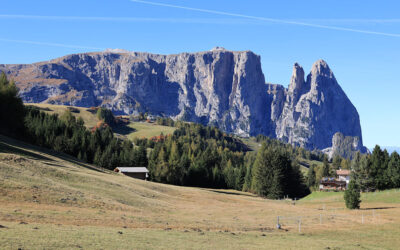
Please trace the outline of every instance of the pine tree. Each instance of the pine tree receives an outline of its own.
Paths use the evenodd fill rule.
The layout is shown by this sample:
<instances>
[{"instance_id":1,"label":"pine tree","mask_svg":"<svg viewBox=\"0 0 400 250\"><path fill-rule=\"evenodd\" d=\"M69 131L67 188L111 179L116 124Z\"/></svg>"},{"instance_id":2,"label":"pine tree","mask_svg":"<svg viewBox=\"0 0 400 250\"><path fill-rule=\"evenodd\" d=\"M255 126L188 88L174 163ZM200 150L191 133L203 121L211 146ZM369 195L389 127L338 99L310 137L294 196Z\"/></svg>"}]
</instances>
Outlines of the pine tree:
<instances>
[{"instance_id":1,"label":"pine tree","mask_svg":"<svg viewBox=\"0 0 400 250\"><path fill-rule=\"evenodd\" d=\"M18 90L14 82L8 80L6 75L1 71L0 78L0 132L9 134L11 133L18 136L22 136L21 130L25 129L24 128L24 107L23 103L21 99L18 95Z\"/></svg>"},{"instance_id":2,"label":"pine tree","mask_svg":"<svg viewBox=\"0 0 400 250\"><path fill-rule=\"evenodd\" d=\"M360 207L361 200L360 199L360 190L358 186L354 180L351 180L344 194L344 198L345 202L347 208L352 209L359 209Z\"/></svg>"},{"instance_id":3,"label":"pine tree","mask_svg":"<svg viewBox=\"0 0 400 250\"><path fill-rule=\"evenodd\" d=\"M332 164L334 170L337 170L341 168L341 162L342 160L340 156L339 155L335 155L333 159Z\"/></svg>"},{"instance_id":4,"label":"pine tree","mask_svg":"<svg viewBox=\"0 0 400 250\"><path fill-rule=\"evenodd\" d=\"M225 168L224 169L224 174L226 182L228 188L235 188L236 178L235 174L235 170L232 164L231 160L229 160Z\"/></svg>"},{"instance_id":5,"label":"pine tree","mask_svg":"<svg viewBox=\"0 0 400 250\"><path fill-rule=\"evenodd\" d=\"M102 165L101 162L102 153L100 147L98 147L94 155L93 163L98 166L101 166Z\"/></svg>"},{"instance_id":6,"label":"pine tree","mask_svg":"<svg viewBox=\"0 0 400 250\"><path fill-rule=\"evenodd\" d=\"M309 167L307 175L307 186L310 188L315 186L316 184L316 175L315 170L316 166L317 165L313 164Z\"/></svg>"},{"instance_id":7,"label":"pine tree","mask_svg":"<svg viewBox=\"0 0 400 250\"><path fill-rule=\"evenodd\" d=\"M248 192L251 191L252 175L252 171L253 163L255 159L255 154L253 153L246 153L245 158L246 174L244 178L244 183L242 189L242 191Z\"/></svg>"},{"instance_id":8,"label":"pine tree","mask_svg":"<svg viewBox=\"0 0 400 250\"><path fill-rule=\"evenodd\" d=\"M396 151L391 154L390 159L388 166L388 171L387 175L390 176L391 187L394 188L399 188L400 186L400 156Z\"/></svg>"},{"instance_id":9,"label":"pine tree","mask_svg":"<svg viewBox=\"0 0 400 250\"><path fill-rule=\"evenodd\" d=\"M324 155L323 164L322 173L322 177L327 177L331 176L330 165L329 167L328 158L325 156Z\"/></svg>"},{"instance_id":10,"label":"pine tree","mask_svg":"<svg viewBox=\"0 0 400 250\"><path fill-rule=\"evenodd\" d=\"M383 190L389 187L390 181L388 176L387 175L387 170L389 159L389 158L388 154L386 150L382 151L380 147L376 145L372 153L371 158L371 176L373 180L374 188L379 190Z\"/></svg>"},{"instance_id":11,"label":"pine tree","mask_svg":"<svg viewBox=\"0 0 400 250\"><path fill-rule=\"evenodd\" d=\"M286 185L288 180L286 173L290 173L291 167L291 163L289 158L282 152L278 149L269 147L267 147L264 143L257 155L257 157L254 166L253 179L253 183L252 188L258 195L273 199L277 199L283 197L286 193L287 189Z\"/></svg>"}]
</instances>

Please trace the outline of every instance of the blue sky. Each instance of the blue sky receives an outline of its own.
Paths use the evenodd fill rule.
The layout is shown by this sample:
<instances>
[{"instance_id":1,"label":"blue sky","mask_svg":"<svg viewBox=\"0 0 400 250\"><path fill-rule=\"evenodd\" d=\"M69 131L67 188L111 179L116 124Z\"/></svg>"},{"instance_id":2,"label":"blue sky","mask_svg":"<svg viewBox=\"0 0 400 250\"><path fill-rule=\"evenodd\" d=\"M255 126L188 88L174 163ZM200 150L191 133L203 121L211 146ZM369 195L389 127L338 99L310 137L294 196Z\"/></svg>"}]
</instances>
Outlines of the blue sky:
<instances>
[{"instance_id":1,"label":"blue sky","mask_svg":"<svg viewBox=\"0 0 400 250\"><path fill-rule=\"evenodd\" d=\"M361 1L317 0L297 1L213 0L192 1L186 0L152 0L147 3L127 0L73 0L41 1L5 0L1 2L0 15L0 26L2 30L0 37L0 63L29 63L46 60L72 53L96 51L106 48L120 48L129 50L168 54L173 53L203 51L218 46L231 50L251 50L261 55L263 71L268 82L278 83L288 86L293 65L296 61L303 66L307 75L313 62L321 58L327 61L340 84L358 110L361 120L364 144L369 147L379 144L386 146L400 146L400 97L400 82L399 78L400 64L400 3L396 1ZM183 8L150 4L155 3L189 7Z\"/></svg>"}]
</instances>

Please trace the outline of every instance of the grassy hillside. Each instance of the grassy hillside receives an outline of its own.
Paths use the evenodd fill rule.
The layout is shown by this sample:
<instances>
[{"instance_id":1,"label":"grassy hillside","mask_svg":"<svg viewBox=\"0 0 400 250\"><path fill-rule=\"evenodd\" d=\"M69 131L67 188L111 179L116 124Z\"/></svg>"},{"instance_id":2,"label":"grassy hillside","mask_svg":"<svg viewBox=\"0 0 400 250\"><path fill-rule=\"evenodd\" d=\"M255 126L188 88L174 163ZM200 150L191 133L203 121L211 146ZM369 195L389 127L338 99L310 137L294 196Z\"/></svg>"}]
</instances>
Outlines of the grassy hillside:
<instances>
[{"instance_id":1,"label":"grassy hillside","mask_svg":"<svg viewBox=\"0 0 400 250\"><path fill-rule=\"evenodd\" d=\"M85 126L89 128L94 127L99 120L97 119L96 114L90 113L92 112L87 111L87 108L75 107L72 107L80 111L78 112L80 113L73 113L73 115L77 117L81 117L84 121L85 122ZM64 113L69 107L69 106L58 105L42 104L25 104L28 105L35 106L40 108L42 112L43 111L49 114L56 114L60 115Z\"/></svg>"},{"instance_id":2,"label":"grassy hillside","mask_svg":"<svg viewBox=\"0 0 400 250\"><path fill-rule=\"evenodd\" d=\"M140 122L132 122L129 124L116 127L113 128L114 132L118 134L118 136L127 138L132 139L136 137L141 138L148 138L159 135L162 133L165 135L173 133L176 129L173 127L163 126L152 123ZM72 107L80 111L78 113L74 112L73 115L77 117L82 117L85 123L86 127L91 128L95 126L99 120L96 115L86 110L89 108ZM26 104L41 108L41 110L49 114L53 114L55 113L60 115L67 110L69 106L58 105L42 104Z\"/></svg>"},{"instance_id":3,"label":"grassy hillside","mask_svg":"<svg viewBox=\"0 0 400 250\"><path fill-rule=\"evenodd\" d=\"M115 132L121 134L125 135L128 139L132 139L136 137L139 138L149 138L151 137L160 135L162 133L165 135L171 134L175 131L175 127L164 126L153 123L141 122L132 122L128 125L126 126L129 128L118 128L114 129ZM127 133L125 131L128 129L132 130Z\"/></svg>"},{"instance_id":4,"label":"grassy hillside","mask_svg":"<svg viewBox=\"0 0 400 250\"><path fill-rule=\"evenodd\" d=\"M400 193L396 190L364 195L361 211L352 211L346 210L340 193L314 193L294 205L291 201L275 201L263 199L250 194L231 190L220 190L180 187L137 180L115 173L99 169L62 154L56 153L0 136L0 245L0 249L40 249L45 248L78 249L122 249L126 248L145 249L153 248L164 249L259 249L263 248L306 249L352 249L357 248L380 249L384 248L393 249L400 245L400 207L398 198ZM282 230L275 229L277 215L286 217L281 218ZM299 234L297 220L302 217L301 232ZM361 212L365 220L361 224Z\"/></svg>"}]
</instances>

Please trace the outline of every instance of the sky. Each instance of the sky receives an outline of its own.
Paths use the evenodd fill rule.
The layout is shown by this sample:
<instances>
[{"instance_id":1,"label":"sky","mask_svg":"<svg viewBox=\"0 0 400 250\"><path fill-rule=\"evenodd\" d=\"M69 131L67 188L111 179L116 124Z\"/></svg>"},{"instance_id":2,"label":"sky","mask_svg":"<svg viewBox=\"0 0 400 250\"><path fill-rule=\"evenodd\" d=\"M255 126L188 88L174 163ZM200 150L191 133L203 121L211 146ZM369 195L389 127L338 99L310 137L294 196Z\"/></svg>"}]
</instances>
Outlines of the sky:
<instances>
[{"instance_id":1,"label":"sky","mask_svg":"<svg viewBox=\"0 0 400 250\"><path fill-rule=\"evenodd\" d=\"M30 63L48 60L68 54L103 50L107 48L118 48L128 50L167 54L210 50L217 45L230 50L251 50L261 56L262 67L267 82L278 83L287 87L291 76L293 65L296 61L302 65L307 75L316 60L323 59L328 63L339 83L359 112L363 136L363 144L370 148L377 144L384 146L400 146L400 96L400 1L380 1L310 0L304 1L284 0L278 1L244 0L204 0L200 1L178 0L61 0L53 1L36 0L2 0L0 11L0 64L19 63Z\"/></svg>"}]
</instances>

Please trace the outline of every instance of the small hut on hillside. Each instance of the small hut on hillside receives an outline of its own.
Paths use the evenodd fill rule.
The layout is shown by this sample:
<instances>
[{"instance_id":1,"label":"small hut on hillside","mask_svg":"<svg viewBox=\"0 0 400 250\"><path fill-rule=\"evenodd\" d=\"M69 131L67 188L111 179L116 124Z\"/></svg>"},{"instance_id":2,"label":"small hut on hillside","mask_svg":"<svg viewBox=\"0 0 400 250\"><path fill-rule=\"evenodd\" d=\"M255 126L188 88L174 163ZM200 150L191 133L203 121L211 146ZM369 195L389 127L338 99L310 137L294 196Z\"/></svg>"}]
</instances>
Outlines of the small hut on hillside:
<instances>
[{"instance_id":1,"label":"small hut on hillside","mask_svg":"<svg viewBox=\"0 0 400 250\"><path fill-rule=\"evenodd\" d=\"M148 178L148 174L149 172L147 168L145 167L118 167L113 170L116 172L118 172L128 176L134 178L145 180Z\"/></svg>"}]
</instances>

